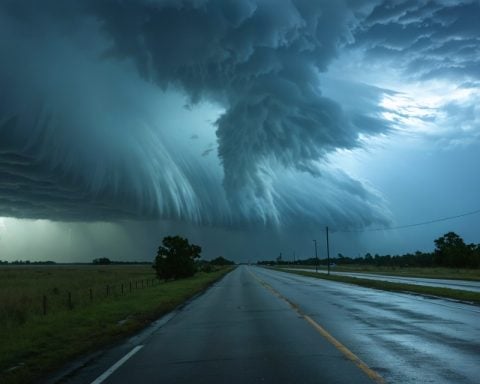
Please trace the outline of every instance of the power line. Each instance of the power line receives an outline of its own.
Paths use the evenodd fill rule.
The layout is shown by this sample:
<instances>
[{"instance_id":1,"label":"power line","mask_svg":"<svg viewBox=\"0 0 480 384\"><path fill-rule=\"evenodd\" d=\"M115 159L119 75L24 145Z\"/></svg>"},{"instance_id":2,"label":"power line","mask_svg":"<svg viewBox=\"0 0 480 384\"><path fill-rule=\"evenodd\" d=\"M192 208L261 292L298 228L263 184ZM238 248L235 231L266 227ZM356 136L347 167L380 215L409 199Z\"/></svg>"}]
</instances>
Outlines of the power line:
<instances>
[{"instance_id":1,"label":"power line","mask_svg":"<svg viewBox=\"0 0 480 384\"><path fill-rule=\"evenodd\" d=\"M380 231L384 231L401 229L414 227L432 224L434 223L446 221L459 218L476 214L480 213L480 209L472 211L452 216L444 217L431 220L417 223L403 225L392 227L377 228L369 229L347 230L336 230L336 232L349 233L373 232Z\"/></svg>"}]
</instances>

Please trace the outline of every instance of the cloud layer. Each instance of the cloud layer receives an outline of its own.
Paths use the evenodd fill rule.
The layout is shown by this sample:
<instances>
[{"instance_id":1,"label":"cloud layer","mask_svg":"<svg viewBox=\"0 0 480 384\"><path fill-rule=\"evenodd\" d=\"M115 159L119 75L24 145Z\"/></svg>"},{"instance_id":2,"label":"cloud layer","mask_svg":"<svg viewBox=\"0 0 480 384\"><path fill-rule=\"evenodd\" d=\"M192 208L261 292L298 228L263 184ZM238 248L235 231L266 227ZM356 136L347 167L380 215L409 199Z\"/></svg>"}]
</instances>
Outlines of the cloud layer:
<instances>
[{"instance_id":1,"label":"cloud layer","mask_svg":"<svg viewBox=\"0 0 480 384\"><path fill-rule=\"evenodd\" d=\"M355 45L361 47L370 60L376 59L393 63L403 71L404 78L424 80L441 77L453 78L467 80L473 78L480 79L480 48L479 44L480 28L477 17L480 13L480 3L476 1L425 1L416 1L383 2L376 6L366 18L359 24L354 32L355 36Z\"/></svg>"},{"instance_id":2,"label":"cloud layer","mask_svg":"<svg viewBox=\"0 0 480 384\"><path fill-rule=\"evenodd\" d=\"M352 42L359 9L347 2L279 1L119 1L63 2L50 0L44 3L7 1L0 6L0 49L2 56L0 67L0 216L86 221L151 218L176 219L218 225L240 225L260 223L335 223L339 226L359 226L387 222L384 202L374 191L327 162L328 155L340 149L351 149L362 145L358 138L388 132L389 124L379 118L382 109L377 103L383 91L378 89L365 99L366 109L350 109L323 95L320 77L338 53L338 48ZM197 139L177 124L198 125ZM172 112L172 105L188 103L188 109ZM191 122L184 119L177 122L176 116L191 114ZM194 122L213 118L214 123ZM216 146L218 158L210 151Z\"/></svg>"}]
</instances>

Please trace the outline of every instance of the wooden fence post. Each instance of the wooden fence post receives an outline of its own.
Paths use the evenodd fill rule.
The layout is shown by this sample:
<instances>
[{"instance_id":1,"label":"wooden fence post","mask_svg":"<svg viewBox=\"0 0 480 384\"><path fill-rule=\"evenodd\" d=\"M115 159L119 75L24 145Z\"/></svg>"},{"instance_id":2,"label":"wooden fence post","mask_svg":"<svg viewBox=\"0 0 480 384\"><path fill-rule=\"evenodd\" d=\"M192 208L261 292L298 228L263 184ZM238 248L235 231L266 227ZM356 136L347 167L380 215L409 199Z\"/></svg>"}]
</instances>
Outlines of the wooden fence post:
<instances>
[{"instance_id":1,"label":"wooden fence post","mask_svg":"<svg viewBox=\"0 0 480 384\"><path fill-rule=\"evenodd\" d=\"M44 317L47 313L47 299L46 295L43 295L42 300L42 310Z\"/></svg>"}]
</instances>

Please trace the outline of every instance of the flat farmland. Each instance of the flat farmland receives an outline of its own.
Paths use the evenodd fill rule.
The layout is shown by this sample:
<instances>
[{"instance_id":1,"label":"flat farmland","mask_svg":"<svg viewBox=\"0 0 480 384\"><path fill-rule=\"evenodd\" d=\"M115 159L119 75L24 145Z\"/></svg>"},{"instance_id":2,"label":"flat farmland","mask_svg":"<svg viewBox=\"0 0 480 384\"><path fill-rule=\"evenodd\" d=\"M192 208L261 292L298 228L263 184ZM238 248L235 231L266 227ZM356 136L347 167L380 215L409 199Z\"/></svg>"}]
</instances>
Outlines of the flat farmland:
<instances>
[{"instance_id":1,"label":"flat farmland","mask_svg":"<svg viewBox=\"0 0 480 384\"><path fill-rule=\"evenodd\" d=\"M217 280L231 269L225 268L216 270L210 273L199 272L194 277L166 283L157 279L151 265L71 265L23 266L1 266L0 274L0 383L26 383L35 381L78 355L94 350L140 329L158 317L170 311Z\"/></svg>"},{"instance_id":2,"label":"flat farmland","mask_svg":"<svg viewBox=\"0 0 480 384\"><path fill-rule=\"evenodd\" d=\"M29 318L54 312L69 310L75 307L89 305L96 302L114 297L122 294L122 284L124 295L132 292L148 285L157 283L153 268L149 265L50 265L33 266L25 265L12 265L0 267L0 324L4 327L14 327L26 322Z\"/></svg>"}]
</instances>

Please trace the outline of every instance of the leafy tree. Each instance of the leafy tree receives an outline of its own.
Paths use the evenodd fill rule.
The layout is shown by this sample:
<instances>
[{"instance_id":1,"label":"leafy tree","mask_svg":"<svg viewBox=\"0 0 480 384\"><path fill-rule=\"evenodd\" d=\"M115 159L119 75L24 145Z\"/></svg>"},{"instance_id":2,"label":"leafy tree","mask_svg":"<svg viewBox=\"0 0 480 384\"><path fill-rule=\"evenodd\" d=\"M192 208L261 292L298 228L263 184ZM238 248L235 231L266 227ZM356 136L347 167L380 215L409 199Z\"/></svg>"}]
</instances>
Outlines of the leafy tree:
<instances>
[{"instance_id":1,"label":"leafy tree","mask_svg":"<svg viewBox=\"0 0 480 384\"><path fill-rule=\"evenodd\" d=\"M156 271L158 278L167 280L183 278L193 276L196 271L195 259L200 258L201 247L197 245L189 243L188 239L177 236L168 236L163 239L162 244L158 249L157 255L153 267Z\"/></svg>"},{"instance_id":2,"label":"leafy tree","mask_svg":"<svg viewBox=\"0 0 480 384\"><path fill-rule=\"evenodd\" d=\"M234 262L225 258L221 256L218 257L210 261L210 264L215 265L221 266L232 265L234 264Z\"/></svg>"},{"instance_id":3,"label":"leafy tree","mask_svg":"<svg viewBox=\"0 0 480 384\"><path fill-rule=\"evenodd\" d=\"M471 250L471 256L470 260L471 260L470 266L474 268L480 268L480 244L470 244L469 247Z\"/></svg>"},{"instance_id":4,"label":"leafy tree","mask_svg":"<svg viewBox=\"0 0 480 384\"><path fill-rule=\"evenodd\" d=\"M471 250L464 242L462 238L454 232L449 232L434 241L436 247L435 252L435 262L439 265L447 267L463 267L467 266Z\"/></svg>"}]
</instances>

